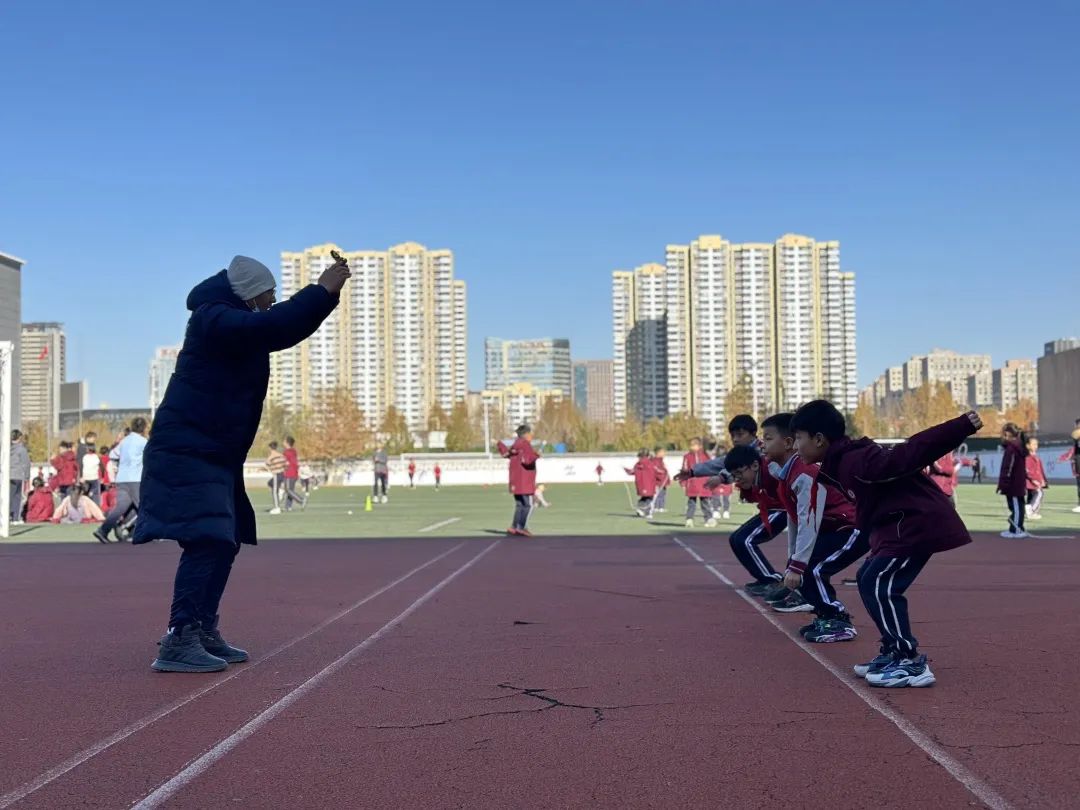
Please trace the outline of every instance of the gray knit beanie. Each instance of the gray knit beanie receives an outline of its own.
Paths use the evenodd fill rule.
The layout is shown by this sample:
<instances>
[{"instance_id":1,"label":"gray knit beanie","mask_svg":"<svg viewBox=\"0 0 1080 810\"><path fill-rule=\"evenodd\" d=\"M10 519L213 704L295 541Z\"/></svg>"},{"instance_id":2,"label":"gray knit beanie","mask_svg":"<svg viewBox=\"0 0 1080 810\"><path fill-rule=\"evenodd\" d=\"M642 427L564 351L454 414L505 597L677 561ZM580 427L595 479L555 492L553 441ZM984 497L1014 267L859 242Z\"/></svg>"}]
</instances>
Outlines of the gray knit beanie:
<instances>
[{"instance_id":1,"label":"gray knit beanie","mask_svg":"<svg viewBox=\"0 0 1080 810\"><path fill-rule=\"evenodd\" d=\"M237 255L232 260L227 270L227 277L233 292L243 301L248 301L263 293L276 287L276 282L270 270L260 262L252 258Z\"/></svg>"}]
</instances>

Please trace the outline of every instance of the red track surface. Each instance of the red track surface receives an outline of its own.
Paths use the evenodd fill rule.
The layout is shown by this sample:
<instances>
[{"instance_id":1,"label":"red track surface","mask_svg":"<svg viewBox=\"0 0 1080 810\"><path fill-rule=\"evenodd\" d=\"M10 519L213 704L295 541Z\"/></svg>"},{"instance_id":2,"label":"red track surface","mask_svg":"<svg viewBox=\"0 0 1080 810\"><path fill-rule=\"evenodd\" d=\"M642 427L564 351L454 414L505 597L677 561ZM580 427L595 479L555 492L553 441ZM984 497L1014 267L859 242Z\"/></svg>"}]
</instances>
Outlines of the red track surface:
<instances>
[{"instance_id":1,"label":"red track surface","mask_svg":"<svg viewBox=\"0 0 1080 810\"><path fill-rule=\"evenodd\" d=\"M504 540L367 646L358 646L489 545L490 541L421 540L269 542L241 554L224 606L226 635L253 652L253 661L210 676L160 675L148 669L162 625L177 550L169 546L10 546L0 554L0 808L127 807L164 785L153 806L312 807L775 807L777 802L812 807L979 807L981 802L919 746L670 539L593 537ZM940 680L934 689L882 691L859 685L871 703L909 722L936 749L1014 807L1076 807L1080 793L1080 719L1075 708L1080 631L1079 545L1063 541L1004 542L995 536L935 559L910 593L915 628ZM862 634L858 642L814 647L843 670L876 652L876 638L853 587L844 590ZM745 580L721 536L687 541L739 585ZM451 553L314 633L333 616L450 548ZM298 693L296 688L352 649L351 657ZM262 712L281 708L239 740L232 736ZM153 723L145 719L219 683ZM806 618L779 617L790 632ZM211 756L192 771L184 768L210 750Z\"/></svg>"}]
</instances>

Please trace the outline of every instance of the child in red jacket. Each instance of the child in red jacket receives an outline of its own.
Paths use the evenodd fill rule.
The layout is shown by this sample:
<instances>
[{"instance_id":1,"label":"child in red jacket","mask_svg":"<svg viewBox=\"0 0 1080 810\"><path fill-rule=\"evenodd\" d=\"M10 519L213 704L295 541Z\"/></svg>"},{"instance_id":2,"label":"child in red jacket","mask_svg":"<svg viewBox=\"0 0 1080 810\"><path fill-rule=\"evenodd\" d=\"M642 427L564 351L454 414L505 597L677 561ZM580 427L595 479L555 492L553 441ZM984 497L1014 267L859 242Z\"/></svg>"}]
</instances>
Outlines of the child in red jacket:
<instances>
[{"instance_id":1,"label":"child in red jacket","mask_svg":"<svg viewBox=\"0 0 1080 810\"><path fill-rule=\"evenodd\" d=\"M1045 489L1049 486L1043 464L1037 453L1039 444L1037 439L1033 437L1028 439L1027 446L1028 454L1025 460L1026 488L1027 501L1026 510L1026 517L1035 520L1041 520L1041 505Z\"/></svg>"},{"instance_id":2,"label":"child in red jacket","mask_svg":"<svg viewBox=\"0 0 1080 810\"><path fill-rule=\"evenodd\" d=\"M1027 437L1015 423L1007 423L1003 426L1001 436L1003 453L997 491L1006 498L1009 514L1007 531L1001 533L1002 538L1021 539L1029 536L1024 527L1025 510L1024 505L1027 489L1026 458L1028 454L1027 447Z\"/></svg>"},{"instance_id":3,"label":"child in red jacket","mask_svg":"<svg viewBox=\"0 0 1080 810\"><path fill-rule=\"evenodd\" d=\"M700 505L705 521L705 527L716 527L710 495L706 485L706 477L692 477L693 468L710 460L710 456L704 451L702 439L694 437L690 443L690 449L683 457L681 470L676 478L684 488L687 499L687 506L685 516L685 527L693 527L696 506Z\"/></svg>"},{"instance_id":4,"label":"child in red jacket","mask_svg":"<svg viewBox=\"0 0 1080 810\"><path fill-rule=\"evenodd\" d=\"M952 504L922 470L983 426L978 414L973 411L910 437L908 441L886 449L867 437L855 441L846 436L844 417L830 402L817 399L800 407L791 421L797 451L806 463L821 463L818 478L836 487L856 502L856 525L869 536L871 554L858 571L858 584L863 603L881 633L880 654L871 661L855 666L855 674L880 687L925 687L936 682L925 655L919 655L909 619L905 593L933 554L971 543L971 537Z\"/></svg>"},{"instance_id":5,"label":"child in red jacket","mask_svg":"<svg viewBox=\"0 0 1080 810\"><path fill-rule=\"evenodd\" d=\"M537 462L541 455L532 447L533 434L530 425L520 425L516 432L517 438L509 448L501 440L496 446L501 455L509 460L509 489L515 500L515 509L511 526L507 531L508 536L532 537L527 525L534 507L533 499L536 491Z\"/></svg>"},{"instance_id":6,"label":"child in red jacket","mask_svg":"<svg viewBox=\"0 0 1080 810\"><path fill-rule=\"evenodd\" d=\"M29 497L26 510L26 523L41 523L50 521L55 510L55 504L52 494L46 487L43 479L39 477L34 479L32 483L33 489Z\"/></svg>"},{"instance_id":7,"label":"child in red jacket","mask_svg":"<svg viewBox=\"0 0 1080 810\"><path fill-rule=\"evenodd\" d=\"M636 510L637 516L652 520L654 499L657 491L657 472L648 450L642 448L637 455L638 462L631 468L624 468L626 473L634 477L638 500Z\"/></svg>"}]
</instances>

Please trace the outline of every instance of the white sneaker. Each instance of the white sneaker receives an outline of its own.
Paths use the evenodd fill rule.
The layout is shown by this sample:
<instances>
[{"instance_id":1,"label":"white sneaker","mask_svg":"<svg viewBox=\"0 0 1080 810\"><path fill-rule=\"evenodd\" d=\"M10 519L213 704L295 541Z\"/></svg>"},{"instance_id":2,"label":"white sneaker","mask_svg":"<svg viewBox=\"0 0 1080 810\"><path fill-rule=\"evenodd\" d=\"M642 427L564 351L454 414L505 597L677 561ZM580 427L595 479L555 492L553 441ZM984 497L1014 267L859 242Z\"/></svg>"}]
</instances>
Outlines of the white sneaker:
<instances>
[{"instance_id":1,"label":"white sneaker","mask_svg":"<svg viewBox=\"0 0 1080 810\"><path fill-rule=\"evenodd\" d=\"M388 497L384 494L381 498L381 503L385 504L388 503Z\"/></svg>"},{"instance_id":2,"label":"white sneaker","mask_svg":"<svg viewBox=\"0 0 1080 810\"><path fill-rule=\"evenodd\" d=\"M269 510L269 514L274 515L278 515L282 514L282 510L276 507Z\"/></svg>"},{"instance_id":3,"label":"white sneaker","mask_svg":"<svg viewBox=\"0 0 1080 810\"><path fill-rule=\"evenodd\" d=\"M1007 539L1020 539L1025 538L1030 536L1027 532L1023 531L1016 532L1008 531L1000 532L1000 536Z\"/></svg>"},{"instance_id":4,"label":"white sneaker","mask_svg":"<svg viewBox=\"0 0 1080 810\"><path fill-rule=\"evenodd\" d=\"M693 519L687 519L685 522L684 526L688 528L692 528L694 527L694 523Z\"/></svg>"},{"instance_id":5,"label":"white sneaker","mask_svg":"<svg viewBox=\"0 0 1080 810\"><path fill-rule=\"evenodd\" d=\"M1071 511L1074 513L1080 513L1080 505L1077 505L1079 506L1073 508Z\"/></svg>"},{"instance_id":6,"label":"white sneaker","mask_svg":"<svg viewBox=\"0 0 1080 810\"><path fill-rule=\"evenodd\" d=\"M1026 504L1025 509L1025 516L1030 517L1032 513L1031 506Z\"/></svg>"},{"instance_id":7,"label":"white sneaker","mask_svg":"<svg viewBox=\"0 0 1080 810\"><path fill-rule=\"evenodd\" d=\"M730 519L730 512L725 510L722 514L722 519L726 520Z\"/></svg>"},{"instance_id":8,"label":"white sneaker","mask_svg":"<svg viewBox=\"0 0 1080 810\"><path fill-rule=\"evenodd\" d=\"M650 521L654 519L654 512L650 510L645 516L646 519Z\"/></svg>"},{"instance_id":9,"label":"white sneaker","mask_svg":"<svg viewBox=\"0 0 1080 810\"><path fill-rule=\"evenodd\" d=\"M1044 517L1039 513L1029 513L1027 516L1028 519L1035 520L1040 520Z\"/></svg>"},{"instance_id":10,"label":"white sneaker","mask_svg":"<svg viewBox=\"0 0 1080 810\"><path fill-rule=\"evenodd\" d=\"M636 514L640 517L645 518L646 514L643 510L639 508L640 509L635 509Z\"/></svg>"},{"instance_id":11,"label":"white sneaker","mask_svg":"<svg viewBox=\"0 0 1080 810\"><path fill-rule=\"evenodd\" d=\"M715 518L710 518L704 524L706 528L714 528L717 526L717 522Z\"/></svg>"}]
</instances>

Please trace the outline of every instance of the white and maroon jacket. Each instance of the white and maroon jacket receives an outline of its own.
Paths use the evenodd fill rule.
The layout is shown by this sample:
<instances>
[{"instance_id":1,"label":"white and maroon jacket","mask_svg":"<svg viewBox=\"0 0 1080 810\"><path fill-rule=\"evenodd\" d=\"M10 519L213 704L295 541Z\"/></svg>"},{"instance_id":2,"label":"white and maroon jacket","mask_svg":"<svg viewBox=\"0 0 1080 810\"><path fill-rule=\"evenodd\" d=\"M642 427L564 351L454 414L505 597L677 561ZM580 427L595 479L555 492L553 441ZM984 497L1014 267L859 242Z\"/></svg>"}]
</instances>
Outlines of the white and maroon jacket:
<instances>
[{"instance_id":1,"label":"white and maroon jacket","mask_svg":"<svg viewBox=\"0 0 1080 810\"><path fill-rule=\"evenodd\" d=\"M818 478L819 465L806 463L796 453L782 466L773 461L768 468L778 483L777 493L788 514L789 557L786 570L802 575L806 569L820 533L837 531L855 526L855 504L846 495Z\"/></svg>"}]
</instances>

